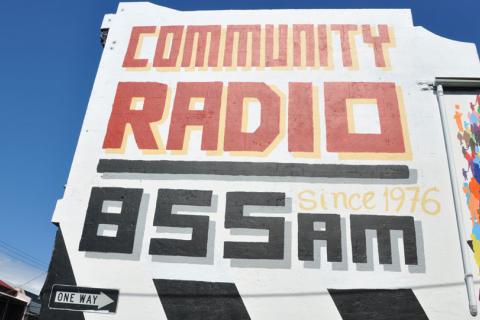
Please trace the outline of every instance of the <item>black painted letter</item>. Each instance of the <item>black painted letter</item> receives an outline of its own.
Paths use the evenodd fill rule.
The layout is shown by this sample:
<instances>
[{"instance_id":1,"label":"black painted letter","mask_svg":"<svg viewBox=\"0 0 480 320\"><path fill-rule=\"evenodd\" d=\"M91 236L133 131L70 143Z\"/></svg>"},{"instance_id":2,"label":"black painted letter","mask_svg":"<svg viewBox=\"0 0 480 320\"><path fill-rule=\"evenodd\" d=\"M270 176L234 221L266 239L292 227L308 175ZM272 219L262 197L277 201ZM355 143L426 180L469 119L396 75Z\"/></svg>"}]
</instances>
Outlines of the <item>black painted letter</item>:
<instances>
[{"instance_id":1,"label":"black painted letter","mask_svg":"<svg viewBox=\"0 0 480 320\"><path fill-rule=\"evenodd\" d=\"M405 216L391 216L369 215L355 215L350 215L351 236L352 246L353 262L358 263L367 263L366 245L366 229L375 230L377 234L377 238L380 264L392 264L391 241L390 230L399 230L403 231L404 252L405 258L405 264L410 265L418 265L416 242L416 237L415 226L413 217Z\"/></svg>"},{"instance_id":2,"label":"black painted letter","mask_svg":"<svg viewBox=\"0 0 480 320\"><path fill-rule=\"evenodd\" d=\"M136 227L140 204L143 192L143 189L111 188L106 188L94 187L91 192L85 222L79 247L79 251L103 252L114 253L132 253L133 249ZM113 225L117 226L117 231L114 237L101 236L97 235L99 224ZM122 203L120 213L108 213L102 211L104 201L117 201Z\"/></svg>"},{"instance_id":3,"label":"black painted letter","mask_svg":"<svg viewBox=\"0 0 480 320\"><path fill-rule=\"evenodd\" d=\"M314 214L298 213L298 254L299 260L306 261L314 261L314 240L327 240L327 261L332 262L342 262L341 234L340 215L336 214ZM314 230L314 222L323 222L325 225L325 230Z\"/></svg>"},{"instance_id":4,"label":"black painted letter","mask_svg":"<svg viewBox=\"0 0 480 320\"><path fill-rule=\"evenodd\" d=\"M187 228L192 228L192 233L191 240L167 239L151 239L149 251L149 254L154 255L186 256L195 257L203 257L207 256L208 231L209 227L209 216L187 215L176 215L172 214L173 205L204 206L211 206L212 191L188 190L166 189L159 189L155 213L154 224L156 226Z\"/></svg>"},{"instance_id":5,"label":"black painted letter","mask_svg":"<svg viewBox=\"0 0 480 320\"><path fill-rule=\"evenodd\" d=\"M278 259L280 260L284 258L284 232L285 218L281 217L248 217L243 215L244 205L257 206L285 206L285 193L256 192L227 192L226 200L225 229L235 228L264 229L269 231L269 242L236 242L226 241L224 244L224 258L247 259Z\"/></svg>"}]
</instances>

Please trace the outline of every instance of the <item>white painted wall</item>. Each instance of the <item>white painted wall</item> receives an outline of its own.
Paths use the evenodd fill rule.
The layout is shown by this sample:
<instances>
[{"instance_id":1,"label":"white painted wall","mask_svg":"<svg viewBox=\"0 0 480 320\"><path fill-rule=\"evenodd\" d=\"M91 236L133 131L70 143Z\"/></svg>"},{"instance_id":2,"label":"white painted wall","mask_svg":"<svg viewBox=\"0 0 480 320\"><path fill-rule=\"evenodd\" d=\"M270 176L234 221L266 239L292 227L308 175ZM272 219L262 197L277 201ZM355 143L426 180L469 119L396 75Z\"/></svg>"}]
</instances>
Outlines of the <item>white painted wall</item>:
<instances>
[{"instance_id":1,"label":"white painted wall","mask_svg":"<svg viewBox=\"0 0 480 320\"><path fill-rule=\"evenodd\" d=\"M148 3L121 3L116 14L106 16L109 33L92 92L64 196L58 203L52 220L61 226L77 283L81 286L120 289L120 298L116 315L85 313L85 319L166 319L152 279L179 279L235 283L252 319L342 319L325 289L382 288L386 289L411 288L430 319L469 319L468 307L452 198L436 98L431 91L422 91L416 82L420 80L433 80L435 76L480 77L480 66L475 46L442 38L413 24L410 10L280 10L180 12ZM313 82L316 87L320 120L320 158L296 158L287 152L287 140L283 139L275 150L266 158L237 156L226 153L218 156L210 156L199 150L200 132L192 133L188 155L159 154L147 155L138 150L132 138L128 139L125 154L111 154L101 150L117 84L121 81L149 81L167 83L171 89L172 103L177 81L258 81L274 85L286 95L288 91L288 82ZM214 23L223 25L232 24L388 24L394 31L396 45L389 50L392 68L388 72L374 66L372 50L364 44L359 34L355 39L358 49L360 69L353 71L342 67L338 39L333 39L334 69L275 70L191 71L131 71L121 68L132 26L153 25L205 25ZM338 155L326 151L323 85L324 81L395 82L401 89L412 156L412 160L341 160ZM130 179L109 178L96 172L98 159L155 160L238 161L365 164L404 164L416 170L417 180L412 184L388 184L377 182L313 180L289 181L219 179L160 176L153 177L137 176ZM259 267L243 267L223 257L223 242L235 239L258 241L254 236L233 236L224 226L225 193L229 191L255 191L284 192L291 201L291 211L260 215L285 217L291 231L289 258L277 264L258 263ZM212 264L162 262L148 253L150 239L160 236L152 225L158 188L213 190L218 197L217 207L211 212L205 212L215 224L214 250L210 253ZM347 233L346 248L348 263L345 270L337 271L326 259L326 251L321 252L321 267L316 267L297 259L297 213L302 211L297 195L305 190L328 193L344 191L349 194L373 191L376 195L375 209L358 211L330 208L311 211L340 214L345 220ZM135 253L130 255L87 253L78 250L91 188L95 187L143 188L148 195L145 217L139 219ZM398 242L399 270L393 271L378 262L378 252L374 241L373 271L364 271L351 260L351 246L349 235L349 215L370 214L410 215L421 223L423 244L424 266L414 273L404 263L402 240ZM431 195L442 204L440 214L432 216L417 208L410 214L408 203L398 212L385 210L382 195L386 188L405 187L419 187L422 192L435 186L440 191ZM166 143L169 121L168 117L160 127L160 135Z\"/></svg>"}]
</instances>

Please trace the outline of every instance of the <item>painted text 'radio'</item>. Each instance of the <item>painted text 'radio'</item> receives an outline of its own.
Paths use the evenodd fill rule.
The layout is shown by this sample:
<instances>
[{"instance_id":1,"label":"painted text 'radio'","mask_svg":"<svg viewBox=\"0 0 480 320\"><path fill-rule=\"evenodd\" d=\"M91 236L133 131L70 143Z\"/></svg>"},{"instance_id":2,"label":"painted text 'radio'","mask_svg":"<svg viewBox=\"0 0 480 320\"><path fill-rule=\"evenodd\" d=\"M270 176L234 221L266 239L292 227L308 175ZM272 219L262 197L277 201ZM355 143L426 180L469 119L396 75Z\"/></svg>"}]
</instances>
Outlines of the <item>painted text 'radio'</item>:
<instances>
[{"instance_id":1,"label":"painted text 'radio'","mask_svg":"<svg viewBox=\"0 0 480 320\"><path fill-rule=\"evenodd\" d=\"M166 151L189 151L188 139L191 129L202 129L201 149L209 154L223 151L238 154L252 153L256 155L267 154L276 148L287 132L288 151L302 156L319 156L320 134L320 121L325 121L327 151L339 153L362 153L378 160L379 154L396 155L408 155L408 140L403 110L401 93L396 85L390 82L324 82L324 120L318 113L319 108L315 88L312 83L300 82L289 82L287 103L282 92L262 82L231 82L226 86L221 82L178 82L172 110L170 115L168 101L169 89L166 84L155 82L119 82L102 148L124 153L128 133L132 133L138 148L144 151L162 152ZM359 104L371 104L376 105L380 130L375 133L360 133L355 130L352 107ZM259 125L253 130L246 130L250 118L247 106L253 101L259 106ZM169 117L168 136L160 137L159 126ZM195 106L195 102L200 102L200 108ZM288 112L284 112L286 104Z\"/></svg>"}]
</instances>

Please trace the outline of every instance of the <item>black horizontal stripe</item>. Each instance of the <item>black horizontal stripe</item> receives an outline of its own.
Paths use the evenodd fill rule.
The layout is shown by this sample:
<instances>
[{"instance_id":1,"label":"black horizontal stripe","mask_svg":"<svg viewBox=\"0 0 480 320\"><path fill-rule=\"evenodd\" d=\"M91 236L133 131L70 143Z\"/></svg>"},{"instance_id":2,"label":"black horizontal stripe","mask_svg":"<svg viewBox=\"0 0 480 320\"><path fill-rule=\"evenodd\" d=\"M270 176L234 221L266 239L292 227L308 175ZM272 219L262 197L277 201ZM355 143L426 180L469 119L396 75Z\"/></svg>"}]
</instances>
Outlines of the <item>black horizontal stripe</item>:
<instances>
[{"instance_id":1,"label":"black horizontal stripe","mask_svg":"<svg viewBox=\"0 0 480 320\"><path fill-rule=\"evenodd\" d=\"M132 160L106 159L100 159L97 168L97 172L102 173L129 173L152 174L215 175L242 176L277 177L301 177L324 178L389 179L408 179L410 174L408 166L404 165L358 165L336 164L316 164L294 163L254 162L198 161L180 161L158 160L154 161Z\"/></svg>"}]
</instances>

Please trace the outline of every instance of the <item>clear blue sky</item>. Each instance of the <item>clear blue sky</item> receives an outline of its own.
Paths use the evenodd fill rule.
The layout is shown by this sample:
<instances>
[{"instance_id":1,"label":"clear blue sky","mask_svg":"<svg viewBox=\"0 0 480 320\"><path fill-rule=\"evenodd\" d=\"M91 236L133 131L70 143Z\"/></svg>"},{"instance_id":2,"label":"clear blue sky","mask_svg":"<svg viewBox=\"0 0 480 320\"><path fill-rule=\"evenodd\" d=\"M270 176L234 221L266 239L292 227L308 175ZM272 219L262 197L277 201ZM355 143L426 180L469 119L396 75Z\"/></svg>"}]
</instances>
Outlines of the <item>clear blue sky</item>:
<instances>
[{"instance_id":1,"label":"clear blue sky","mask_svg":"<svg viewBox=\"0 0 480 320\"><path fill-rule=\"evenodd\" d=\"M63 187L66 182L82 121L102 51L99 39L99 28L104 14L115 12L119 1L103 0L29 0L0 0L0 93L1 97L0 120L0 217L0 235L1 253L5 251L6 242L48 264L50 258L56 228L50 222L56 200L62 197ZM412 8L415 25L421 25L435 33L455 40L475 42L480 49L480 0L409 0L346 0L326 1L322 0L268 1L255 0L223 1L198 0L192 1L170 0L152 2L179 10L281 8ZM2 274L0 258L0 279Z\"/></svg>"}]
</instances>

